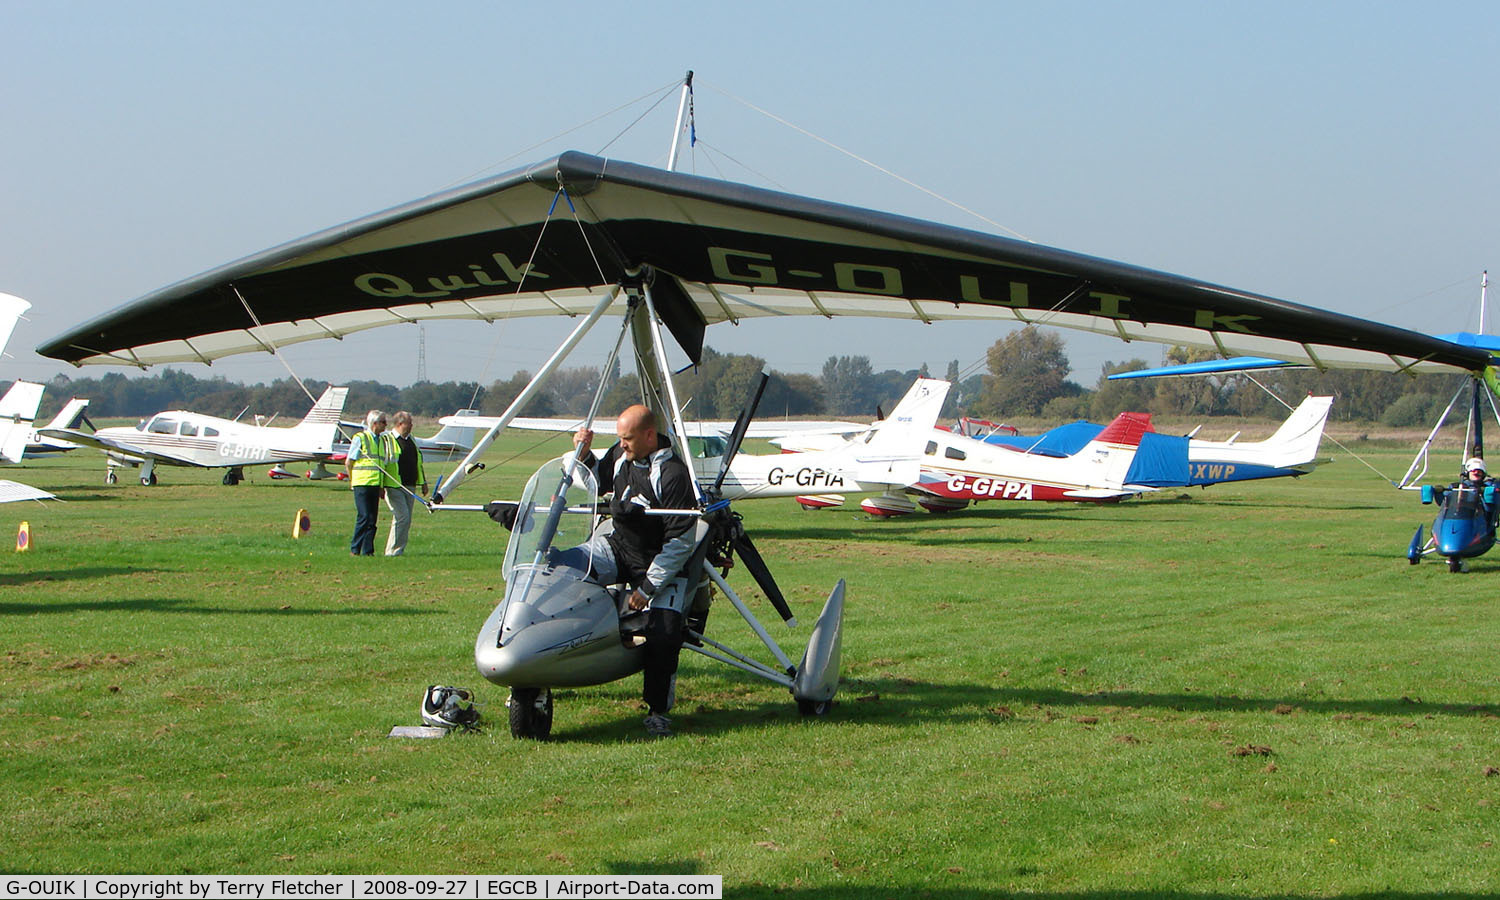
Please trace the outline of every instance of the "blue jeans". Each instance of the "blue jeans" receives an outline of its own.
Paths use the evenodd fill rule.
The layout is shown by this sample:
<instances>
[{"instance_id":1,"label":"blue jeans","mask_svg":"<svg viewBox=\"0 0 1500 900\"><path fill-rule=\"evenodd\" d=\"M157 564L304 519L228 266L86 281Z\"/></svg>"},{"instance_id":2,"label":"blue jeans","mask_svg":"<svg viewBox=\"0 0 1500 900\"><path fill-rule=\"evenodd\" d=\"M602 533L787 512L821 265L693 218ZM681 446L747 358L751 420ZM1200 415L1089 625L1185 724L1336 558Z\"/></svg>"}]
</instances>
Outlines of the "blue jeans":
<instances>
[{"instance_id":1,"label":"blue jeans","mask_svg":"<svg viewBox=\"0 0 1500 900\"><path fill-rule=\"evenodd\" d=\"M356 516L354 531L350 544L350 553L357 555L373 555L382 489L378 486L356 486L353 488Z\"/></svg>"}]
</instances>

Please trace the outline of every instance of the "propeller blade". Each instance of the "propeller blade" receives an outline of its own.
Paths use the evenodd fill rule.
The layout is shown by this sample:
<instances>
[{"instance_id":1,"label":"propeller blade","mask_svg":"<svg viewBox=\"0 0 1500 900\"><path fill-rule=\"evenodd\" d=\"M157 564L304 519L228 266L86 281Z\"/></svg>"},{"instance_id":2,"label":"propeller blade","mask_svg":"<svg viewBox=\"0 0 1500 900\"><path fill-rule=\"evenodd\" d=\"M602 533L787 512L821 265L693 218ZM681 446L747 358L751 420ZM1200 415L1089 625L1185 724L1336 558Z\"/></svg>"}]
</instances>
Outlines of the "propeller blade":
<instances>
[{"instance_id":1,"label":"propeller blade","mask_svg":"<svg viewBox=\"0 0 1500 900\"><path fill-rule=\"evenodd\" d=\"M790 621L794 616L769 569L748 535L741 531L730 542L742 562L783 620Z\"/></svg>"},{"instance_id":2,"label":"propeller blade","mask_svg":"<svg viewBox=\"0 0 1500 900\"><path fill-rule=\"evenodd\" d=\"M746 432L758 406L769 378L768 374L763 370L749 402L737 419L729 437L721 468L711 488L711 494L717 497L732 461L737 454Z\"/></svg>"}]
</instances>

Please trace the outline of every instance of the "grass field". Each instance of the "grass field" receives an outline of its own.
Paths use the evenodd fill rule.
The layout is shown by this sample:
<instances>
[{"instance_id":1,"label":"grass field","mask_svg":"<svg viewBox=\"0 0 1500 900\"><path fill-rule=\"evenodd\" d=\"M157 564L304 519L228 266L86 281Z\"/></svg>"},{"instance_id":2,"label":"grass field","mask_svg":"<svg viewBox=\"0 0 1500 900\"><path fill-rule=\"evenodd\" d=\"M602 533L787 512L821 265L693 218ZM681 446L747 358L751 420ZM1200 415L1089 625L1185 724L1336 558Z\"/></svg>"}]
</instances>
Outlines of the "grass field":
<instances>
[{"instance_id":1,"label":"grass field","mask_svg":"<svg viewBox=\"0 0 1500 900\"><path fill-rule=\"evenodd\" d=\"M57 491L66 504L0 506L0 534L29 519L35 547L0 566L0 871L38 873L643 873L723 875L726 896L858 897L1141 896L1483 896L1500 889L1500 553L1476 561L1466 576L1404 561L1406 542L1430 512L1345 456L1308 478L1177 492L1111 506L991 503L959 514L874 522L846 509L806 514L785 499L739 506L805 625L795 632L771 626L795 660L822 599L840 576L849 580L841 701L826 719L802 720L786 692L685 652L674 740L644 739L638 680L559 692L552 742L514 742L504 724L504 692L474 674L473 635L504 589L496 563L506 534L479 514L419 514L407 558L350 559L346 549L353 509L347 489L325 483L270 483L261 472L231 489L213 472L164 468L159 486L103 485L101 457L85 451L0 474ZM417 724L420 693L431 682L478 687L490 727L434 742L388 739L392 725ZM455 502L514 496L531 467L564 444L507 438ZM714 637L753 650L750 634L725 605L710 624ZM1408 450L1366 446L1360 452L1391 476L1404 469ZM300 542L289 536L297 508L310 510L314 530Z\"/></svg>"}]
</instances>

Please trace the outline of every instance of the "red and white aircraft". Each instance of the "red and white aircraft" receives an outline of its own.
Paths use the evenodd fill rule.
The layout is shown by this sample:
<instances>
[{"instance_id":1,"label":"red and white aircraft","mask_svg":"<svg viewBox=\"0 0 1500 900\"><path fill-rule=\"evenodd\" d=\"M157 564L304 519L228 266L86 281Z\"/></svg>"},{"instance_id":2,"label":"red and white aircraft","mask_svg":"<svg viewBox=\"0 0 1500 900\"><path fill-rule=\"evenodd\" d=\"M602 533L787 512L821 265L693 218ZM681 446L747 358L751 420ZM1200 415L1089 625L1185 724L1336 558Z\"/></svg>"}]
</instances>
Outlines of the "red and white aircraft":
<instances>
[{"instance_id":1,"label":"red and white aircraft","mask_svg":"<svg viewBox=\"0 0 1500 900\"><path fill-rule=\"evenodd\" d=\"M1116 500L1155 488L1125 482L1142 435L1150 431L1149 414L1122 413L1074 455L1060 458L1021 452L934 428L927 444L917 480L861 502L861 507L871 515L894 516L914 512L918 503L933 512L953 511L980 500L1049 500L1094 501ZM839 505L843 498L824 494L797 498L806 507ZM793 449L791 440L781 440L784 449Z\"/></svg>"},{"instance_id":2,"label":"red and white aircraft","mask_svg":"<svg viewBox=\"0 0 1500 900\"><path fill-rule=\"evenodd\" d=\"M981 500L1108 501L1164 488L1305 474L1318 464L1317 452L1332 402L1330 397L1308 397L1269 439L1257 442L1211 441L1155 434L1149 414L1124 412L1075 451L1063 453L1029 449L1026 439L1011 438L1001 444L935 428L926 447L919 478L902 487L862 501L862 508L873 515L892 516L913 512L917 504L933 512L952 511ZM798 502L808 509L841 505L844 497L835 494L799 495ZM822 448L824 439L788 437L773 441L789 452ZM1142 443L1150 441L1151 452L1142 452Z\"/></svg>"}]
</instances>

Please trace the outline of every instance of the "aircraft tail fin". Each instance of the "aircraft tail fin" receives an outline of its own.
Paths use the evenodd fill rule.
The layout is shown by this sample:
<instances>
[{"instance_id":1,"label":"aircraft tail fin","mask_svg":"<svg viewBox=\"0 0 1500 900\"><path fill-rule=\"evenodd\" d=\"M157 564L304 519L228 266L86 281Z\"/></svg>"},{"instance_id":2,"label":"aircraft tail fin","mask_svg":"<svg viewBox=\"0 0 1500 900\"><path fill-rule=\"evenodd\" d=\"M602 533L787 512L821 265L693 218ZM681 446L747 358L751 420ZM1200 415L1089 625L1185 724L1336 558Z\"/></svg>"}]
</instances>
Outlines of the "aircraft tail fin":
<instances>
[{"instance_id":1,"label":"aircraft tail fin","mask_svg":"<svg viewBox=\"0 0 1500 900\"><path fill-rule=\"evenodd\" d=\"M1122 412L1076 454L1074 458L1098 464L1101 468L1092 470L1088 480L1096 488L1105 492L1110 496L1119 496L1119 489L1123 487L1144 435L1153 431L1150 413Z\"/></svg>"},{"instance_id":2,"label":"aircraft tail fin","mask_svg":"<svg viewBox=\"0 0 1500 900\"><path fill-rule=\"evenodd\" d=\"M23 299L10 294L0 293L0 351L2 353L16 325L24 313L30 308L31 304Z\"/></svg>"},{"instance_id":3,"label":"aircraft tail fin","mask_svg":"<svg viewBox=\"0 0 1500 900\"><path fill-rule=\"evenodd\" d=\"M1120 414L1090 442L1132 447L1139 446L1143 434L1153 431L1150 413L1125 412Z\"/></svg>"},{"instance_id":4,"label":"aircraft tail fin","mask_svg":"<svg viewBox=\"0 0 1500 900\"><path fill-rule=\"evenodd\" d=\"M859 482L904 485L918 481L923 453L950 386L949 382L937 379L918 378L889 416L854 438L840 450L851 458L845 471Z\"/></svg>"},{"instance_id":5,"label":"aircraft tail fin","mask_svg":"<svg viewBox=\"0 0 1500 900\"><path fill-rule=\"evenodd\" d=\"M17 380L0 400L0 457L15 464L21 462L42 397L44 385Z\"/></svg>"},{"instance_id":6,"label":"aircraft tail fin","mask_svg":"<svg viewBox=\"0 0 1500 900\"><path fill-rule=\"evenodd\" d=\"M448 423L443 425L439 431L421 442L435 450L465 453L472 449L480 431L488 429L477 426L467 426ZM460 409L455 412L451 418L479 418L479 411L474 409Z\"/></svg>"},{"instance_id":7,"label":"aircraft tail fin","mask_svg":"<svg viewBox=\"0 0 1500 900\"><path fill-rule=\"evenodd\" d=\"M292 429L299 434L315 436L316 442L315 450L321 452L331 452L332 446L337 437L339 423L349 388L329 386L322 394L299 424Z\"/></svg>"},{"instance_id":8,"label":"aircraft tail fin","mask_svg":"<svg viewBox=\"0 0 1500 900\"><path fill-rule=\"evenodd\" d=\"M1272 436L1260 442L1213 442L1193 440L1190 444L1190 459L1220 459L1275 468L1312 468L1317 461L1317 455L1333 401L1332 397L1309 396L1303 400Z\"/></svg>"},{"instance_id":9,"label":"aircraft tail fin","mask_svg":"<svg viewBox=\"0 0 1500 900\"><path fill-rule=\"evenodd\" d=\"M71 398L63 408L45 427L58 429L77 428L79 424L87 422L85 411L89 403L89 399Z\"/></svg>"},{"instance_id":10,"label":"aircraft tail fin","mask_svg":"<svg viewBox=\"0 0 1500 900\"><path fill-rule=\"evenodd\" d=\"M1288 460L1282 465L1295 465L1314 461L1332 408L1333 397L1310 396L1305 398L1274 434L1263 443Z\"/></svg>"}]
</instances>

